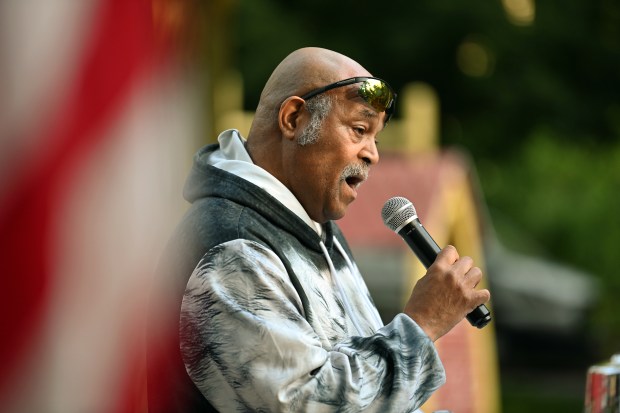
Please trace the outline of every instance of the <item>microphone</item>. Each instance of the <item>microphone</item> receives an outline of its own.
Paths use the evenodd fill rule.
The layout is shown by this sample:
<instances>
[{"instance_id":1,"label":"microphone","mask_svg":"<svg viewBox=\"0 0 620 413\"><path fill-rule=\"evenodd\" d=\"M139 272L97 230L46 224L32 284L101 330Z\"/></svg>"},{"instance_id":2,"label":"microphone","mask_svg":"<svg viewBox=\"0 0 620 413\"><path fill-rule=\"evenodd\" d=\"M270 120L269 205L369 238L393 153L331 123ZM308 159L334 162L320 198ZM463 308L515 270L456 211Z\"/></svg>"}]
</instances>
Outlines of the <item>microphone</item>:
<instances>
[{"instance_id":1,"label":"microphone","mask_svg":"<svg viewBox=\"0 0 620 413\"><path fill-rule=\"evenodd\" d=\"M420 222L413 204L407 199L403 197L393 197L384 204L381 214L385 225L403 238L416 255L423 265L427 268L434 262L438 254L441 250ZM471 325L480 329L487 325L492 320L490 312L484 304L482 304L465 316Z\"/></svg>"}]
</instances>

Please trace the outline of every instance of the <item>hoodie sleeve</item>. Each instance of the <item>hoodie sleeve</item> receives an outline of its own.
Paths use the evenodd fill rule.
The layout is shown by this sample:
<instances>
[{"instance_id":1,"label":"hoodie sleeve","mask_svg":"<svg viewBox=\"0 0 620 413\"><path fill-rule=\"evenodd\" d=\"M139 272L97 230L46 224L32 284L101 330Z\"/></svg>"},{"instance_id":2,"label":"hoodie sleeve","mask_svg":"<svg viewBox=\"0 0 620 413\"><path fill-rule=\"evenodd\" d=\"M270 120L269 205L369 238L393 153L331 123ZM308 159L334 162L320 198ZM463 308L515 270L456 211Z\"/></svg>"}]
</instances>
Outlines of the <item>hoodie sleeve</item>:
<instances>
[{"instance_id":1,"label":"hoodie sleeve","mask_svg":"<svg viewBox=\"0 0 620 413\"><path fill-rule=\"evenodd\" d=\"M189 280L182 304L180 326L181 350L188 374L207 399L220 411L294 411L349 412L370 411L413 412L445 381L444 371L432 342L410 318L402 314L369 337L345 337L329 349L305 319L300 299L286 272L283 264L275 254L261 245L251 241L235 240L215 247L204 256Z\"/></svg>"}]
</instances>

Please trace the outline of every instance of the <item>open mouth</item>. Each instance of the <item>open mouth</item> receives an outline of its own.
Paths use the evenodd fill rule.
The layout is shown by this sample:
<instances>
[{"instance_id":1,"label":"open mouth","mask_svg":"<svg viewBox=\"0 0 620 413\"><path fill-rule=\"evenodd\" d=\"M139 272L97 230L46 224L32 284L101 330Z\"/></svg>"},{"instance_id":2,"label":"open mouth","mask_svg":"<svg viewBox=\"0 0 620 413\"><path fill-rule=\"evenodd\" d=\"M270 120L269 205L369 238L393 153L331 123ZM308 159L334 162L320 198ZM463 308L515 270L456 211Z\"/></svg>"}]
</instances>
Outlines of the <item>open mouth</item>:
<instances>
[{"instance_id":1,"label":"open mouth","mask_svg":"<svg viewBox=\"0 0 620 413\"><path fill-rule=\"evenodd\" d=\"M364 178L359 176L350 176L345 179L345 180L348 186L349 185L351 188L356 189L364 180Z\"/></svg>"},{"instance_id":2,"label":"open mouth","mask_svg":"<svg viewBox=\"0 0 620 413\"><path fill-rule=\"evenodd\" d=\"M370 165L353 163L346 166L342 172L341 179L345 181L348 186L355 192L358 187L368 178L369 166Z\"/></svg>"}]
</instances>

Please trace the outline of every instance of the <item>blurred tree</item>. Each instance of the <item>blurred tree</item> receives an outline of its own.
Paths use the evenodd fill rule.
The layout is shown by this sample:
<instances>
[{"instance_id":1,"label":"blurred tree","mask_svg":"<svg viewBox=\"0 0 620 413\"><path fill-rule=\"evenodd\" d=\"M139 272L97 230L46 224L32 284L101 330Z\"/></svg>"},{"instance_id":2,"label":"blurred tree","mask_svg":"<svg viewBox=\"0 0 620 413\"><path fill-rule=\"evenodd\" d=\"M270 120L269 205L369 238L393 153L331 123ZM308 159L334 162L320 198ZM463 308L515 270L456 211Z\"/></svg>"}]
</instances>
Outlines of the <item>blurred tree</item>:
<instances>
[{"instance_id":1,"label":"blurred tree","mask_svg":"<svg viewBox=\"0 0 620 413\"><path fill-rule=\"evenodd\" d=\"M387 79L398 89L412 80L423 80L436 88L441 98L445 121L444 142L465 144L477 156L510 157L511 149L519 146L524 138L540 125L550 125L574 141L584 134L602 142L613 140L617 136L618 120L610 114L610 103L618 100L618 89L611 86L620 84L620 3L609 0L590 2L538 2L533 25L517 26L510 23L499 1L491 3L481 0L459 3L446 0L410 2L403 0L384 3L380 7L362 6L358 2L319 0L292 5L284 0L240 1L239 49L241 69L246 83L245 108L252 110L257 102L260 91L275 63L295 48L310 45L327 47L352 56L374 73ZM473 36L486 48L494 67L482 76L472 77L462 72L457 63L457 53L461 44Z\"/></svg>"}]
</instances>

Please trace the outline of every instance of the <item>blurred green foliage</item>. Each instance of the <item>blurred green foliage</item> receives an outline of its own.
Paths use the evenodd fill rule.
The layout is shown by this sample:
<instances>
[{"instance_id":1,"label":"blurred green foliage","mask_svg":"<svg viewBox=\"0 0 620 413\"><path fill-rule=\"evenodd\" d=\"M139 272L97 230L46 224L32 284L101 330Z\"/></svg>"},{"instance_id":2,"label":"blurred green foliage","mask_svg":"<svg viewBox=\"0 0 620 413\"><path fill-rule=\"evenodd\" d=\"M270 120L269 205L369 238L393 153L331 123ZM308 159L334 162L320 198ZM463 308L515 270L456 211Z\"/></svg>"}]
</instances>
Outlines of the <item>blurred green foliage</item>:
<instances>
[{"instance_id":1,"label":"blurred green foliage","mask_svg":"<svg viewBox=\"0 0 620 413\"><path fill-rule=\"evenodd\" d=\"M441 139L443 144L463 146L473 155L487 203L500 238L510 248L564 263L590 273L601 281L601 301L592 316L591 329L599 340L601 358L620 351L620 277L616 274L620 232L620 2L613 0L551 0L536 2L534 24L519 26L511 23L501 1L473 0L461 3L450 0L433 0L374 2L319 0L292 3L286 0L239 0L238 26L230 33L236 37L238 62L245 82L245 107L254 110L264 83L277 63L294 49L306 46L320 46L335 50L354 58L374 74L387 80L398 90L411 81L424 81L436 89L441 102ZM487 65L480 76L467 75L459 63L459 50L465 42L473 42L486 52Z\"/></svg>"},{"instance_id":2,"label":"blurred green foliage","mask_svg":"<svg viewBox=\"0 0 620 413\"><path fill-rule=\"evenodd\" d=\"M503 240L513 248L532 254L561 261L590 272L601 281L601 301L593 316L591 330L599 339L604 355L620 351L620 314L618 302L620 279L617 275L617 253L620 243L620 146L616 143L595 144L594 139L581 142L567 140L548 128L533 132L510 159L500 164L488 159L480 161L481 178L486 199L491 208L503 217L510 217L510 227L521 228L518 234L501 225L502 219L496 216L494 223Z\"/></svg>"}]
</instances>

